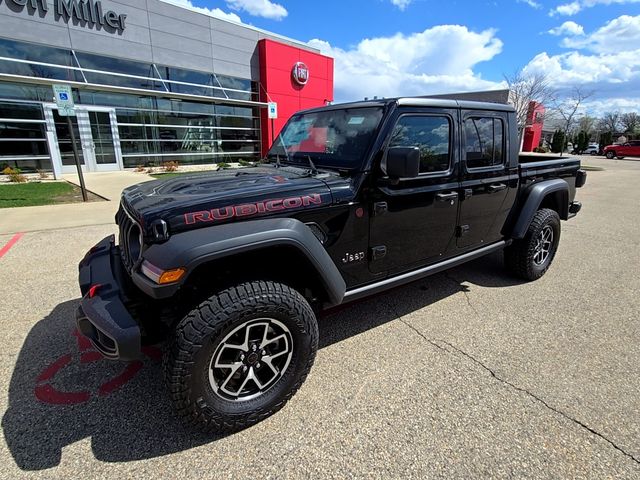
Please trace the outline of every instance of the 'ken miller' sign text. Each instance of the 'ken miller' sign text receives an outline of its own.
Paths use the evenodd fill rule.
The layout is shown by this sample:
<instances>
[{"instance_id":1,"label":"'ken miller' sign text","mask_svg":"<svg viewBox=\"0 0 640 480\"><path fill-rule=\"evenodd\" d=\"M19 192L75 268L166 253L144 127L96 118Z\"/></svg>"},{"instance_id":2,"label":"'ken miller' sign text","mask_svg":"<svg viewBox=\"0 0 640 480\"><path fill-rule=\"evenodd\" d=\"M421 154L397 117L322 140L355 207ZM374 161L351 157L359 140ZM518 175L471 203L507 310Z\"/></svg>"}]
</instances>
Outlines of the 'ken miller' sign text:
<instances>
[{"instance_id":1,"label":"'ken miller' sign text","mask_svg":"<svg viewBox=\"0 0 640 480\"><path fill-rule=\"evenodd\" d=\"M122 32L125 28L125 20L128 15L122 14L119 15L112 11L103 12L102 4L100 0L96 1L92 0L54 0L54 12L56 20L63 19L68 22L69 18L95 26L109 27L114 30ZM31 11L38 10L45 14L49 11L49 6L46 0L6 0L17 7L26 7Z\"/></svg>"}]
</instances>

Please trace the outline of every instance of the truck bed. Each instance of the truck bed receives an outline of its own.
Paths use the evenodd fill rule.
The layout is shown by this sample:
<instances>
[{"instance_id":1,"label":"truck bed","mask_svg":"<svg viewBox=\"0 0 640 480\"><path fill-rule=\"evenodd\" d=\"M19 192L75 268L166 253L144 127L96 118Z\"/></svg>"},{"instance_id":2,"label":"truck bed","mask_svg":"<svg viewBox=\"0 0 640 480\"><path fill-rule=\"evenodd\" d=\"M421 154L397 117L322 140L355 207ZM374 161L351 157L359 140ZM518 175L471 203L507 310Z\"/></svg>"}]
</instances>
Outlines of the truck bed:
<instances>
[{"instance_id":1,"label":"truck bed","mask_svg":"<svg viewBox=\"0 0 640 480\"><path fill-rule=\"evenodd\" d=\"M561 178L568 182L573 193L575 190L575 179L578 171L581 165L581 160L575 157L563 156L559 154L520 153L519 158L519 170L522 181L521 188L525 188L533 182L550 178Z\"/></svg>"}]
</instances>

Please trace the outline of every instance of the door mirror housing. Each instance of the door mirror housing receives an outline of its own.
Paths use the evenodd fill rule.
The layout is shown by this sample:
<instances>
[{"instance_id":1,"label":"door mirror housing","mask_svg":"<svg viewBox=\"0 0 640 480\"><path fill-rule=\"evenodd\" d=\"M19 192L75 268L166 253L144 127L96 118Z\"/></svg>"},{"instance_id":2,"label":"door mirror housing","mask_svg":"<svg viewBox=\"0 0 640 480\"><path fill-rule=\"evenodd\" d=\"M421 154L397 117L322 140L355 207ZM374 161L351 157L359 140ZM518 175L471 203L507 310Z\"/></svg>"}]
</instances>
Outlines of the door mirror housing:
<instances>
[{"instance_id":1,"label":"door mirror housing","mask_svg":"<svg viewBox=\"0 0 640 480\"><path fill-rule=\"evenodd\" d=\"M414 178L419 175L420 161L420 152L419 147L392 147L388 149L386 157L386 175L392 180L398 180L402 178Z\"/></svg>"}]
</instances>

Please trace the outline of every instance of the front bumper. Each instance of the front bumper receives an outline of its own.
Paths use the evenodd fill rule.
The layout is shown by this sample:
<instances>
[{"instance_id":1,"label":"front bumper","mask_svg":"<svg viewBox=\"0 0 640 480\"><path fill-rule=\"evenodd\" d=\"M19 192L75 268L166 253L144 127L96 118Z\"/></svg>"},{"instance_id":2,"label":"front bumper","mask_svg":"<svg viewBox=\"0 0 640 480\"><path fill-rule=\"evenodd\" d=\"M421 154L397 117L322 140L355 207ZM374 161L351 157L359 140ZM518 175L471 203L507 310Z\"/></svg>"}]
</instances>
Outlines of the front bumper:
<instances>
[{"instance_id":1,"label":"front bumper","mask_svg":"<svg viewBox=\"0 0 640 480\"><path fill-rule=\"evenodd\" d=\"M128 311L123 301L125 297L123 290L124 273L118 249L115 245L115 237L111 235L100 242L89 251L79 265L79 283L83 297L76 313L76 320L79 331L90 340L96 349L109 359L132 360L140 357L141 349L141 336L140 327Z\"/></svg>"}]
</instances>

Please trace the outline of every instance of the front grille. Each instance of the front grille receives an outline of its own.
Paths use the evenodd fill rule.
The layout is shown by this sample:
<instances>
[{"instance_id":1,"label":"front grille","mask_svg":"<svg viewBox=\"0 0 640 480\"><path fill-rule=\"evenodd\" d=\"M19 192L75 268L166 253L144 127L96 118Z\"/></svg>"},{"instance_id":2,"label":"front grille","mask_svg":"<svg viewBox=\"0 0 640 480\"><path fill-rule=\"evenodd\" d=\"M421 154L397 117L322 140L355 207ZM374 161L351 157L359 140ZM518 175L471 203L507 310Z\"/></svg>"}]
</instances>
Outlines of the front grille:
<instances>
[{"instance_id":1,"label":"front grille","mask_svg":"<svg viewBox=\"0 0 640 480\"><path fill-rule=\"evenodd\" d=\"M116 215L116 221L119 227L119 245L123 264L127 271L131 271L136 266L141 254L141 231L140 227L131 217L127 212L122 204L121 204Z\"/></svg>"}]
</instances>

